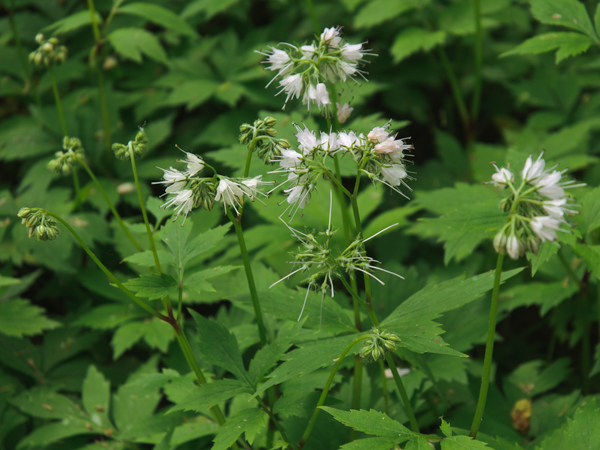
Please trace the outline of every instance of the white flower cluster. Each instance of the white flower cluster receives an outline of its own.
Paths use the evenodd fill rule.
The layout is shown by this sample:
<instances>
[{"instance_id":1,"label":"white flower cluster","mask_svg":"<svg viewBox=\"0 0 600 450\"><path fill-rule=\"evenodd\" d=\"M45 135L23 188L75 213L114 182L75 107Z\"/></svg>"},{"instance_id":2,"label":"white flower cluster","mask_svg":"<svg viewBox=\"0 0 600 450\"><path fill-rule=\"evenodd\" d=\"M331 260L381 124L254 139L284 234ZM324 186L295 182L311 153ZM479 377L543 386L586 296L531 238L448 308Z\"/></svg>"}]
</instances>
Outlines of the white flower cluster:
<instances>
[{"instance_id":1,"label":"white flower cluster","mask_svg":"<svg viewBox=\"0 0 600 450\"><path fill-rule=\"evenodd\" d=\"M375 127L366 137L361 133L357 135L354 131L334 133L320 133L319 137L314 131L295 125L297 130L298 150L284 149L279 156L274 157L274 161L279 162L280 168L272 172L287 175L287 179L276 188L289 183L288 188L284 190L289 205L284 213L291 209L292 219L298 209L303 209L310 201L310 197L319 177L324 174L331 175L326 167L325 161L327 157L339 153L343 156L351 154L361 172L367 174L371 179L382 183L406 197L398 188L400 185L410 189L405 180L411 179L406 168L405 160L407 151L414 147L391 135L384 127Z\"/></svg>"},{"instance_id":2,"label":"white flower cluster","mask_svg":"<svg viewBox=\"0 0 600 450\"><path fill-rule=\"evenodd\" d=\"M239 216L245 195L253 202L257 194L266 195L259 191L262 185L267 184L261 180L261 176L245 179L232 179L218 175L208 178L200 178L195 175L203 170L206 164L199 156L184 151L186 159L179 162L186 164L187 170L182 172L172 167L165 169L160 168L163 172L163 180L152 183L165 185L165 195L170 194L174 195L162 207L174 206L177 210L175 220L181 213L186 217L193 208L202 206L210 211L216 201L221 201L225 208L231 206Z\"/></svg>"},{"instance_id":3,"label":"white flower cluster","mask_svg":"<svg viewBox=\"0 0 600 450\"><path fill-rule=\"evenodd\" d=\"M340 82L345 82L349 79L356 81L356 77L360 76L366 80L365 73L359 67L364 61L364 56L370 54L361 44L355 44L343 43L341 36L340 27L326 28L320 36L319 40L307 45L298 46L286 43L281 43L282 49L271 47L269 51L259 52L268 58L264 63L268 64L267 69L278 72L268 85L278 78L280 90L277 95L285 92L286 98L283 106L291 99L298 99L302 97L303 104L308 105L309 111L311 104L316 104L319 110L329 115L332 105L329 92L325 83L334 84ZM338 107L338 114L341 118L340 123L344 123L352 109L346 104Z\"/></svg>"},{"instance_id":4,"label":"white flower cluster","mask_svg":"<svg viewBox=\"0 0 600 450\"><path fill-rule=\"evenodd\" d=\"M496 235L494 239L494 246L497 252L505 250L512 259L516 259L524 254L527 250L537 253L540 244L546 241L557 241L557 231L568 231L560 228L562 224L569 225L565 218L566 214L577 214L578 211L571 209L574 205L568 203L569 199L566 195L565 189L584 186L584 184L575 184L575 180L561 181L568 169L561 171L554 170L557 165L546 170L542 152L535 161L529 156L521 173L521 182L519 186L514 185L515 175L507 168L499 168L495 165L496 173L492 175L492 183L497 187L503 188L510 187L511 194L502 201L503 208L510 213L509 221Z\"/></svg>"}]
</instances>

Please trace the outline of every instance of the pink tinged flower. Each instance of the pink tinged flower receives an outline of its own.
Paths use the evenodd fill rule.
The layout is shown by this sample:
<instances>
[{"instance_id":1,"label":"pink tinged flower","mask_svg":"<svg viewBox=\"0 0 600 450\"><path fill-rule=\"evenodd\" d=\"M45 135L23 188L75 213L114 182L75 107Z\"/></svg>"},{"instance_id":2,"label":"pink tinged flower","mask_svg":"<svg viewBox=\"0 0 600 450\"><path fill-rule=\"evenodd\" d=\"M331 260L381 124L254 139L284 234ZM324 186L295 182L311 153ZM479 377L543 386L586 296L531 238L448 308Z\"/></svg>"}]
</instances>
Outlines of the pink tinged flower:
<instances>
[{"instance_id":1,"label":"pink tinged flower","mask_svg":"<svg viewBox=\"0 0 600 450\"><path fill-rule=\"evenodd\" d=\"M299 98L303 88L303 81L301 75L297 74L293 74L295 75L290 75L284 78L280 81L280 85L282 88L277 95L284 91L287 95L284 103L284 107L290 98Z\"/></svg>"},{"instance_id":2,"label":"pink tinged flower","mask_svg":"<svg viewBox=\"0 0 600 450\"><path fill-rule=\"evenodd\" d=\"M374 152L381 154L388 154L396 152L401 150L400 145L404 143L401 141L396 141L393 137L389 136L389 137L382 141L374 147Z\"/></svg>"},{"instance_id":3,"label":"pink tinged flower","mask_svg":"<svg viewBox=\"0 0 600 450\"><path fill-rule=\"evenodd\" d=\"M188 189L188 190L179 191L175 197L173 197L162 206L166 207L175 206L175 208L179 208L176 213L175 219L177 219L179 215L183 213L187 219L188 214L192 209L194 204L193 191Z\"/></svg>"},{"instance_id":4,"label":"pink tinged flower","mask_svg":"<svg viewBox=\"0 0 600 450\"><path fill-rule=\"evenodd\" d=\"M563 172L554 171L551 173L545 175L538 180L536 184L538 193L551 199L557 199L565 196L564 190L559 183Z\"/></svg>"},{"instance_id":5,"label":"pink tinged flower","mask_svg":"<svg viewBox=\"0 0 600 450\"><path fill-rule=\"evenodd\" d=\"M368 133L367 138L371 141L375 143L380 143L387 139L389 135L385 128L381 127L376 127Z\"/></svg>"},{"instance_id":6,"label":"pink tinged flower","mask_svg":"<svg viewBox=\"0 0 600 450\"><path fill-rule=\"evenodd\" d=\"M215 198L216 201L222 201L225 208L226 206L232 206L238 216L240 213L238 209L239 207L241 209L244 192L237 183L227 179L221 179L217 188L217 192Z\"/></svg>"},{"instance_id":7,"label":"pink tinged flower","mask_svg":"<svg viewBox=\"0 0 600 450\"><path fill-rule=\"evenodd\" d=\"M506 246L506 250L509 256L514 260L518 259L523 249L520 244L519 241L516 236L512 235L507 239Z\"/></svg>"},{"instance_id":8,"label":"pink tinged flower","mask_svg":"<svg viewBox=\"0 0 600 450\"><path fill-rule=\"evenodd\" d=\"M318 83L316 87L310 85L308 89L308 101L312 100L316 103L318 108L321 109L326 106L331 104L326 86L324 83ZM306 97L305 102L306 104Z\"/></svg>"},{"instance_id":9,"label":"pink tinged flower","mask_svg":"<svg viewBox=\"0 0 600 450\"><path fill-rule=\"evenodd\" d=\"M561 223L558 219L553 218L549 216L543 216L539 217L536 217L530 221L532 230L535 232L542 241L553 241L557 239L557 235L556 231Z\"/></svg>"},{"instance_id":10,"label":"pink tinged flower","mask_svg":"<svg viewBox=\"0 0 600 450\"><path fill-rule=\"evenodd\" d=\"M361 60L363 57L362 44L353 44L345 43L341 50L342 56L346 59L355 62Z\"/></svg>"},{"instance_id":11,"label":"pink tinged flower","mask_svg":"<svg viewBox=\"0 0 600 450\"><path fill-rule=\"evenodd\" d=\"M384 180L392 186L398 186L403 183L401 180L407 177L407 173L403 165L397 164L392 164L391 167L381 167L381 173L384 178Z\"/></svg>"},{"instance_id":12,"label":"pink tinged flower","mask_svg":"<svg viewBox=\"0 0 600 450\"><path fill-rule=\"evenodd\" d=\"M268 64L272 64L267 68L273 71L274 70L284 70L290 61L290 58L287 52L271 47L272 53L268 57Z\"/></svg>"},{"instance_id":13,"label":"pink tinged flower","mask_svg":"<svg viewBox=\"0 0 600 450\"><path fill-rule=\"evenodd\" d=\"M326 43L332 47L338 48L341 40L340 33L340 29L336 27L332 27L330 28L326 28L320 36L320 40Z\"/></svg>"},{"instance_id":14,"label":"pink tinged flower","mask_svg":"<svg viewBox=\"0 0 600 450\"><path fill-rule=\"evenodd\" d=\"M492 180L495 187L499 187L504 188L510 183L514 182L514 174L507 169L506 168L498 169L498 167L494 165L497 171L496 173L492 175Z\"/></svg>"},{"instance_id":15,"label":"pink tinged flower","mask_svg":"<svg viewBox=\"0 0 600 450\"><path fill-rule=\"evenodd\" d=\"M303 130L297 125L295 125L298 132L296 136L298 140L300 149L304 155L314 150L319 144L315 135L313 131L309 130L306 126Z\"/></svg>"},{"instance_id":16,"label":"pink tinged flower","mask_svg":"<svg viewBox=\"0 0 600 450\"><path fill-rule=\"evenodd\" d=\"M538 158L535 162L533 162L531 156L528 157L522 172L522 179L527 182L533 181L543 175L545 166L545 161L542 159L543 153L541 153Z\"/></svg>"},{"instance_id":17,"label":"pink tinged flower","mask_svg":"<svg viewBox=\"0 0 600 450\"><path fill-rule=\"evenodd\" d=\"M341 106L340 103L336 103L337 110L337 114L338 122L341 123L345 123L350 116L354 108L350 107L349 103L345 103Z\"/></svg>"}]
</instances>

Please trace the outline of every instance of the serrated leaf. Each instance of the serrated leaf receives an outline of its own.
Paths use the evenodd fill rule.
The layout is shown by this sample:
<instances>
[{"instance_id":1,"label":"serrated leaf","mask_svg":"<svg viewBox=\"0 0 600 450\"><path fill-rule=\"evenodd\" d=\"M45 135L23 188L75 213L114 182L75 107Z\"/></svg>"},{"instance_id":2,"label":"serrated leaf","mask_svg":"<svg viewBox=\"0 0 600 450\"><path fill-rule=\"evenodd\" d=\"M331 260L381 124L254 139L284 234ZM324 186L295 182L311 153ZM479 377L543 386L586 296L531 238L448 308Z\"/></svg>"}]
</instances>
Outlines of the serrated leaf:
<instances>
[{"instance_id":1,"label":"serrated leaf","mask_svg":"<svg viewBox=\"0 0 600 450\"><path fill-rule=\"evenodd\" d=\"M466 279L462 276L438 284L434 283L427 286L410 297L394 310L381 324L383 328L397 333L401 339L400 345L414 352L420 353L429 352L465 356L449 347L439 336L442 332L439 324L432 321L447 311L455 309L478 298L486 292L492 289L494 280L494 271L485 273ZM521 272L524 268L519 268L507 272L503 272L501 280L504 281Z\"/></svg>"},{"instance_id":2,"label":"serrated leaf","mask_svg":"<svg viewBox=\"0 0 600 450\"><path fill-rule=\"evenodd\" d=\"M139 297L146 297L150 300L159 299L163 298L175 292L178 287L177 281L170 275L163 273L161 275L153 274L141 275L140 277L129 280L122 284L133 292Z\"/></svg>"},{"instance_id":3,"label":"serrated leaf","mask_svg":"<svg viewBox=\"0 0 600 450\"><path fill-rule=\"evenodd\" d=\"M447 422L442 418L441 421L440 429L444 435L444 436L448 437L452 437L453 433L453 432L449 423Z\"/></svg>"},{"instance_id":4,"label":"serrated leaf","mask_svg":"<svg viewBox=\"0 0 600 450\"><path fill-rule=\"evenodd\" d=\"M113 358L116 360L127 350L140 340L144 339L151 348L157 348L165 354L169 344L175 337L174 332L170 326L164 322L155 318L151 318L150 320L130 322L118 328L114 334L111 343L114 350Z\"/></svg>"},{"instance_id":5,"label":"serrated leaf","mask_svg":"<svg viewBox=\"0 0 600 450\"><path fill-rule=\"evenodd\" d=\"M19 337L38 334L47 329L52 329L61 326L60 323L46 317L44 309L31 304L26 300L17 298L1 303L0 304L0 332L7 335Z\"/></svg>"},{"instance_id":6,"label":"serrated leaf","mask_svg":"<svg viewBox=\"0 0 600 450\"><path fill-rule=\"evenodd\" d=\"M561 358L542 370L543 362L538 360L530 361L519 366L507 379L522 390L525 395L532 397L551 390L566 380L571 371L570 367L570 360L567 358Z\"/></svg>"},{"instance_id":7,"label":"serrated leaf","mask_svg":"<svg viewBox=\"0 0 600 450\"><path fill-rule=\"evenodd\" d=\"M579 287L569 279L569 284L565 286L563 282L543 283L529 283L520 285L505 291L500 292L499 301L499 309L502 311L510 311L523 306L530 306L535 304L541 306L540 314L543 316L551 309L555 307L565 300L569 298L575 293L579 291Z\"/></svg>"},{"instance_id":8,"label":"serrated leaf","mask_svg":"<svg viewBox=\"0 0 600 450\"><path fill-rule=\"evenodd\" d=\"M431 450L431 447L429 443L426 438L422 437L418 437L417 439L413 439L408 442L405 447L404 450Z\"/></svg>"},{"instance_id":9,"label":"serrated leaf","mask_svg":"<svg viewBox=\"0 0 600 450\"><path fill-rule=\"evenodd\" d=\"M195 80L186 81L173 87L173 89L164 101L164 105L173 106L182 104L186 104L186 110L189 111L202 104L209 99L212 95L216 93L219 86L218 82L208 79L199 79Z\"/></svg>"},{"instance_id":10,"label":"serrated leaf","mask_svg":"<svg viewBox=\"0 0 600 450\"><path fill-rule=\"evenodd\" d=\"M598 38L584 4L576 0L531 0L531 11L535 18L543 23L567 27L585 33L597 42Z\"/></svg>"},{"instance_id":11,"label":"serrated leaf","mask_svg":"<svg viewBox=\"0 0 600 450\"><path fill-rule=\"evenodd\" d=\"M557 254L559 247L550 241L546 241L541 245L537 255L532 253L528 251L526 254L528 260L532 263L531 267L532 271L532 277L534 276L541 265L546 262L550 260L551 257Z\"/></svg>"},{"instance_id":12,"label":"serrated leaf","mask_svg":"<svg viewBox=\"0 0 600 450\"><path fill-rule=\"evenodd\" d=\"M172 407L169 412L181 410L186 411L192 411L201 412L206 409L214 406L239 394L246 393L252 394L254 391L245 384L238 380L232 379L224 379L215 381L203 385L194 390L191 394L186 397L185 401L179 403Z\"/></svg>"},{"instance_id":13,"label":"serrated leaf","mask_svg":"<svg viewBox=\"0 0 600 450\"><path fill-rule=\"evenodd\" d=\"M539 35L529 39L513 49L501 54L500 57L519 54L535 54L544 53L558 48L556 55L556 62L557 64L565 58L585 52L594 42L591 38L580 33L568 32L556 32Z\"/></svg>"},{"instance_id":14,"label":"serrated leaf","mask_svg":"<svg viewBox=\"0 0 600 450\"><path fill-rule=\"evenodd\" d=\"M583 450L595 450L600 448L600 427L597 426L600 421L600 411L596 405L596 399L592 399L576 411L572 420L567 419L567 423L560 428L554 431L542 441L541 445L536 446L536 450L572 449Z\"/></svg>"},{"instance_id":15,"label":"serrated leaf","mask_svg":"<svg viewBox=\"0 0 600 450\"><path fill-rule=\"evenodd\" d=\"M597 187L586 194L581 200L581 205L582 205L580 214L578 218L578 222L577 229L581 231L582 235L586 236L593 231L600 228L600 187Z\"/></svg>"},{"instance_id":16,"label":"serrated leaf","mask_svg":"<svg viewBox=\"0 0 600 450\"><path fill-rule=\"evenodd\" d=\"M162 26L176 33L194 37L198 35L191 26L172 11L159 5L146 3L132 3L120 7L116 12L136 15Z\"/></svg>"},{"instance_id":17,"label":"serrated leaf","mask_svg":"<svg viewBox=\"0 0 600 450\"><path fill-rule=\"evenodd\" d=\"M66 424L61 422L42 426L36 429L19 442L17 449L19 450L27 448L44 448L55 442L60 441L69 437L84 434L95 434L98 432L86 428L86 421L77 421L75 422L67 422Z\"/></svg>"},{"instance_id":18,"label":"serrated leaf","mask_svg":"<svg viewBox=\"0 0 600 450\"><path fill-rule=\"evenodd\" d=\"M112 44L116 51L125 57L141 63L143 54L157 61L168 65L169 62L165 51L156 37L152 34L145 30L137 28L121 28L114 31L107 36L107 40Z\"/></svg>"},{"instance_id":19,"label":"serrated leaf","mask_svg":"<svg viewBox=\"0 0 600 450\"><path fill-rule=\"evenodd\" d=\"M86 419L87 417L69 398L57 393L52 389L47 387L35 387L18 395L10 400L10 403L17 407L27 414L44 419L62 419L71 417L74 418Z\"/></svg>"},{"instance_id":20,"label":"serrated leaf","mask_svg":"<svg viewBox=\"0 0 600 450\"><path fill-rule=\"evenodd\" d=\"M405 12L418 7L421 8L428 4L430 0L371 0L356 14L354 23L356 28L368 28L393 18Z\"/></svg>"},{"instance_id":21,"label":"serrated leaf","mask_svg":"<svg viewBox=\"0 0 600 450\"><path fill-rule=\"evenodd\" d=\"M600 245L593 246L576 243L576 244L572 246L572 250L578 255L585 259L588 270L591 271L596 278L600 278Z\"/></svg>"},{"instance_id":22,"label":"serrated leaf","mask_svg":"<svg viewBox=\"0 0 600 450\"><path fill-rule=\"evenodd\" d=\"M389 438L377 437L372 438L368 438L356 440L341 446L339 450L388 450L392 448L395 448L396 442L395 440ZM431 448L425 439L427 446L427 448L423 450L431 450ZM406 445L405 450L409 449L408 444Z\"/></svg>"},{"instance_id":23,"label":"serrated leaf","mask_svg":"<svg viewBox=\"0 0 600 450\"><path fill-rule=\"evenodd\" d=\"M249 435L253 437L255 434L265 426L267 417L265 412L257 408L250 408L238 412L228 417L227 422L219 428L217 435L214 440L214 445L211 450L227 450L236 441L238 437L244 433L251 444L253 439L249 439Z\"/></svg>"},{"instance_id":24,"label":"serrated leaf","mask_svg":"<svg viewBox=\"0 0 600 450\"><path fill-rule=\"evenodd\" d=\"M113 428L108 415L109 411L110 384L98 370L93 365L88 368L87 375L83 383L82 394L82 401L85 409L89 415L92 422L106 430Z\"/></svg>"},{"instance_id":25,"label":"serrated leaf","mask_svg":"<svg viewBox=\"0 0 600 450\"><path fill-rule=\"evenodd\" d=\"M390 50L396 64L417 52L422 51L427 52L433 48L444 43L446 38L446 32L439 30L434 32L418 27L410 27L404 29L396 38Z\"/></svg>"},{"instance_id":26,"label":"serrated leaf","mask_svg":"<svg viewBox=\"0 0 600 450\"><path fill-rule=\"evenodd\" d=\"M95 329L110 329L136 318L142 318L148 314L132 303L127 304L105 304L92 309L82 315L71 324L77 326L83 326Z\"/></svg>"},{"instance_id":27,"label":"serrated leaf","mask_svg":"<svg viewBox=\"0 0 600 450\"><path fill-rule=\"evenodd\" d=\"M203 291L215 292L215 290L211 284L206 281L210 279L230 272L240 267L238 266L219 266L217 267L196 272L195 272L184 280L184 287L185 287L199 293Z\"/></svg>"},{"instance_id":28,"label":"serrated leaf","mask_svg":"<svg viewBox=\"0 0 600 450\"><path fill-rule=\"evenodd\" d=\"M194 311L190 310L192 316L196 322L197 326L199 344L198 349L206 362L221 367L230 372L240 380L252 387L252 383L249 379L245 369L243 363L237 340L234 335L220 323L205 318Z\"/></svg>"},{"instance_id":29,"label":"serrated leaf","mask_svg":"<svg viewBox=\"0 0 600 450\"><path fill-rule=\"evenodd\" d=\"M419 435L406 428L400 423L392 419L386 414L372 409L368 411L364 410L357 410L345 411L323 406L320 408L330 414L338 421L349 427L362 432L376 436L389 438L395 440L397 445Z\"/></svg>"},{"instance_id":30,"label":"serrated leaf","mask_svg":"<svg viewBox=\"0 0 600 450\"><path fill-rule=\"evenodd\" d=\"M134 254L123 259L124 262L128 262L139 265L145 267L154 267L155 265L154 255L152 251L148 250L148 251L134 253ZM157 255L161 266L168 266L174 263L173 255L167 251L157 250Z\"/></svg>"},{"instance_id":31,"label":"serrated leaf","mask_svg":"<svg viewBox=\"0 0 600 450\"><path fill-rule=\"evenodd\" d=\"M49 32L55 35L57 35L70 32L86 25L91 25L91 15L89 10L83 10L68 16L55 22L52 24L45 27L42 31ZM96 23L100 25L103 23L102 17L96 11L95 16Z\"/></svg>"},{"instance_id":32,"label":"serrated leaf","mask_svg":"<svg viewBox=\"0 0 600 450\"><path fill-rule=\"evenodd\" d=\"M441 442L441 450L489 450L489 447L483 442L474 440L468 436L454 436L445 438Z\"/></svg>"}]
</instances>

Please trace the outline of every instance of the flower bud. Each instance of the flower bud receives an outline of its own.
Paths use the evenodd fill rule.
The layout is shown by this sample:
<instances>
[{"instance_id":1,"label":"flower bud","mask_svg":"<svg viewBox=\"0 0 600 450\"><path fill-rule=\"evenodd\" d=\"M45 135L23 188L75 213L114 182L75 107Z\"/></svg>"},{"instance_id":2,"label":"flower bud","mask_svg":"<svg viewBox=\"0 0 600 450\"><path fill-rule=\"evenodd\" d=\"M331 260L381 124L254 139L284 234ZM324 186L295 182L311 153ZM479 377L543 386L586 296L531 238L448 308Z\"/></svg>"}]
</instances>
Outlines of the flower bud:
<instances>
[{"instance_id":1,"label":"flower bud","mask_svg":"<svg viewBox=\"0 0 600 450\"><path fill-rule=\"evenodd\" d=\"M20 209L17 215L19 218L23 218L31 213L31 210L28 208L25 207Z\"/></svg>"},{"instance_id":2,"label":"flower bud","mask_svg":"<svg viewBox=\"0 0 600 450\"><path fill-rule=\"evenodd\" d=\"M267 116L264 120L265 125L270 128L271 127L273 127L277 124L277 120L274 118L270 116Z\"/></svg>"}]
</instances>

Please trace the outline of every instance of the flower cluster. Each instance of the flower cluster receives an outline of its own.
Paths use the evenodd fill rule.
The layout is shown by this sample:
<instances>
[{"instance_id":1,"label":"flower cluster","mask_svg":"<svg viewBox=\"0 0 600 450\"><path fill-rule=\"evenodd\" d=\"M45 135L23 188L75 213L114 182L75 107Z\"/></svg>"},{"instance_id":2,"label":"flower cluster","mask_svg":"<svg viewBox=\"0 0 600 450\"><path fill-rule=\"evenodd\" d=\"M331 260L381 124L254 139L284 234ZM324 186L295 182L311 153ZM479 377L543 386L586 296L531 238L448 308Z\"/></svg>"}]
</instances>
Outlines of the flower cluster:
<instances>
[{"instance_id":1,"label":"flower cluster","mask_svg":"<svg viewBox=\"0 0 600 450\"><path fill-rule=\"evenodd\" d=\"M76 164L79 158L83 157L84 151L80 139L73 137L69 137L65 136L63 140L63 151L59 151L55 153L55 159L49 161L47 166L49 170L66 175L70 173L74 164Z\"/></svg>"},{"instance_id":2,"label":"flower cluster","mask_svg":"<svg viewBox=\"0 0 600 450\"><path fill-rule=\"evenodd\" d=\"M366 340L360 352L360 357L365 360L370 361L368 360L376 361L385 357L387 351L394 351L397 347L397 343L401 341L400 337L393 333L382 330L378 327L374 327L371 331L369 340Z\"/></svg>"},{"instance_id":3,"label":"flower cluster","mask_svg":"<svg viewBox=\"0 0 600 450\"><path fill-rule=\"evenodd\" d=\"M54 240L59 236L59 231L56 222L53 218L48 216L39 209L21 208L18 213L18 217L22 219L22 224L28 228L30 238L35 236L38 241Z\"/></svg>"},{"instance_id":4,"label":"flower cluster","mask_svg":"<svg viewBox=\"0 0 600 450\"><path fill-rule=\"evenodd\" d=\"M555 170L557 165L547 169L541 153L535 162L529 155L520 175L521 181L519 185L515 185L515 175L507 168L498 168L495 164L496 172L492 177L492 185L501 188L510 188L510 193L501 203L502 210L509 212L509 220L494 237L493 243L497 252L505 251L513 260L521 256L527 251L537 253L542 242L557 240L557 231L567 231L561 225L570 225L566 220L566 215L578 213L569 202L570 198L566 196L565 189L584 186L573 181L561 181L568 169L560 171Z\"/></svg>"},{"instance_id":5,"label":"flower cluster","mask_svg":"<svg viewBox=\"0 0 600 450\"><path fill-rule=\"evenodd\" d=\"M281 155L283 150L289 148L290 144L287 140L275 138L277 131L274 127L278 121L274 118L269 116L264 119L256 120L253 125L247 124L240 125L240 143L249 146L249 149L256 152L256 155L266 164L273 164L273 158Z\"/></svg>"},{"instance_id":6,"label":"flower cluster","mask_svg":"<svg viewBox=\"0 0 600 450\"><path fill-rule=\"evenodd\" d=\"M184 151L186 159L179 161L186 165L187 170L180 171L172 167L168 169L158 168L163 171L163 180L152 183L165 185L165 195L169 194L173 195L162 207L176 207L175 219L182 214L186 217L192 209L203 207L209 212L217 201L221 201L225 208L231 206L239 216L243 204L244 196L248 197L253 202L257 194L265 195L260 190L262 185L267 184L261 180L261 175L254 178L228 178L215 173L213 177L201 177L197 176L206 166L215 171L198 156Z\"/></svg>"},{"instance_id":7,"label":"flower cluster","mask_svg":"<svg viewBox=\"0 0 600 450\"><path fill-rule=\"evenodd\" d=\"M376 127L366 136L353 132L323 133L319 135L305 127L295 125L297 130L298 150L283 149L280 155L273 156L273 161L280 163L280 168L272 172L287 175L287 179L279 185L290 184L285 191L292 218L298 209L302 209L308 204L319 177L323 175L332 176L325 162L327 157L337 154L351 154L355 161L360 172L365 174L373 181L379 181L404 196L398 187L403 186L410 190L406 180L414 179L407 173L406 158L413 146L405 143L403 139L398 139L383 127Z\"/></svg>"},{"instance_id":8,"label":"flower cluster","mask_svg":"<svg viewBox=\"0 0 600 450\"><path fill-rule=\"evenodd\" d=\"M116 157L121 160L129 160L131 156L131 152L133 152L135 156L141 157L146 153L148 140L147 136L143 128L140 128L134 140L135 141L129 141L128 144L115 143L112 145L112 149Z\"/></svg>"},{"instance_id":9,"label":"flower cluster","mask_svg":"<svg viewBox=\"0 0 600 450\"><path fill-rule=\"evenodd\" d=\"M334 84L340 82L345 82L349 79L356 81L357 75L366 80L364 71L360 69L369 50L364 49L362 43L357 44L343 43L340 26L325 29L318 39L309 44L299 46L281 42L282 49L271 47L270 51L258 52L267 57L266 63L269 70L278 72L267 86L278 78L280 90L278 94L285 93L284 109L289 99L300 99L310 108L311 104L316 104L319 110L329 116L332 108L330 93L327 88L327 83ZM345 120L351 111L345 106L338 108Z\"/></svg>"},{"instance_id":10,"label":"flower cluster","mask_svg":"<svg viewBox=\"0 0 600 450\"><path fill-rule=\"evenodd\" d=\"M29 54L29 61L34 63L38 66L44 65L46 67L66 61L67 53L67 48L63 45L58 45L59 41L57 38L53 37L47 40L45 39L43 34L37 34L35 38L36 42L39 44L39 48Z\"/></svg>"}]
</instances>

